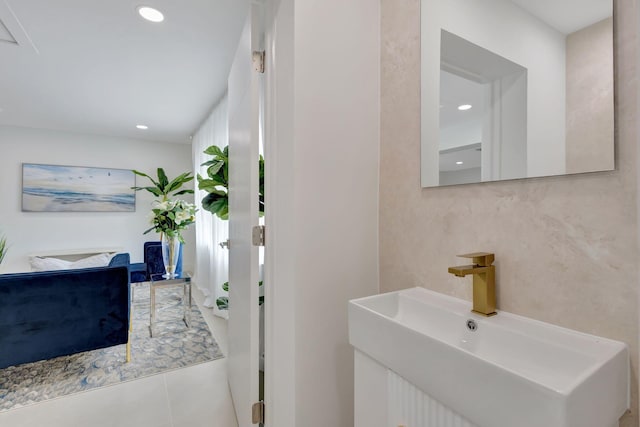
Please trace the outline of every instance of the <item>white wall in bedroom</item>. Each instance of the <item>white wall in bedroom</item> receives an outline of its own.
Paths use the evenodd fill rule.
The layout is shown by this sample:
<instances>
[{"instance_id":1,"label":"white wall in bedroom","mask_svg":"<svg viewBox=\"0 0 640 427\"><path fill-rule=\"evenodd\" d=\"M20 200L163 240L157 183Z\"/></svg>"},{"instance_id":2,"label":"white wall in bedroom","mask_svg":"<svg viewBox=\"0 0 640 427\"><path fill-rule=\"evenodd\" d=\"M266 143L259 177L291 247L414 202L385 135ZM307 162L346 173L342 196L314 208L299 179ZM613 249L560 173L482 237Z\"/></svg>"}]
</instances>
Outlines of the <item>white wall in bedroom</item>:
<instances>
[{"instance_id":1,"label":"white wall in bedroom","mask_svg":"<svg viewBox=\"0 0 640 427\"><path fill-rule=\"evenodd\" d=\"M154 174L157 167L163 167L171 179L180 173L193 170L190 144L161 143L123 138L69 133L47 130L0 126L0 231L7 236L10 248L7 256L0 267L0 273L29 271L28 254L46 251L106 247L121 247L131 254L132 262L142 262L144 241L159 239L156 233L142 234L149 226L148 217L152 195L146 191L136 193L136 211L119 213L99 212L21 212L22 163L32 163L129 169L135 169ZM189 271L193 270L195 239L191 228L184 234L186 242L184 257L184 268ZM145 179L137 177L137 185L145 185ZM194 201L189 194L184 199Z\"/></svg>"}]
</instances>

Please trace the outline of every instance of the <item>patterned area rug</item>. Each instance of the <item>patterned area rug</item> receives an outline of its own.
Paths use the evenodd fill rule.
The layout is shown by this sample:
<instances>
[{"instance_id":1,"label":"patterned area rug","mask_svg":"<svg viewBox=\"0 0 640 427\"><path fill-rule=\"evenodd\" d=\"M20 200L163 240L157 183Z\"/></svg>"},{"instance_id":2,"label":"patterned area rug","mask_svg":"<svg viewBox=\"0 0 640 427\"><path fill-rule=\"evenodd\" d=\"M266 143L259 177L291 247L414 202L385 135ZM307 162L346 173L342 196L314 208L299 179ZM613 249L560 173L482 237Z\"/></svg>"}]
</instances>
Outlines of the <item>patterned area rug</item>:
<instances>
[{"instance_id":1,"label":"patterned area rug","mask_svg":"<svg viewBox=\"0 0 640 427\"><path fill-rule=\"evenodd\" d=\"M125 363L126 345L121 345L7 368L0 370L0 412L67 395L135 379L222 358L222 354L195 302L191 306L191 328L187 328L183 321L183 306L180 298L182 287L161 288L156 291L156 307L157 313L154 337L149 336L149 284L135 286L135 296L132 305L133 310L132 355L130 363Z\"/></svg>"}]
</instances>

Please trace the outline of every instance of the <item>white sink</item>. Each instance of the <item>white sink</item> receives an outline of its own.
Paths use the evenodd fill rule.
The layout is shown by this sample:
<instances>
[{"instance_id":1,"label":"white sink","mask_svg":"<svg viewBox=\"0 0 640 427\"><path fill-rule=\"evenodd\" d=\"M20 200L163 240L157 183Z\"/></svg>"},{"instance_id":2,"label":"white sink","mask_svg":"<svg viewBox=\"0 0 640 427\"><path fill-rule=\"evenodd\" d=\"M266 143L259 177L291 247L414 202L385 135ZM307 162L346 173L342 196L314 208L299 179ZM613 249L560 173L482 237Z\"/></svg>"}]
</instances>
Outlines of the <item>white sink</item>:
<instances>
[{"instance_id":1,"label":"white sink","mask_svg":"<svg viewBox=\"0 0 640 427\"><path fill-rule=\"evenodd\" d=\"M355 348L412 383L419 389L476 425L484 427L613 427L629 406L629 358L627 344L575 331L501 311L494 317L483 317L470 312L471 303L421 288L415 288L349 301L349 340ZM466 322L471 319L478 326L474 332L469 329Z\"/></svg>"}]
</instances>

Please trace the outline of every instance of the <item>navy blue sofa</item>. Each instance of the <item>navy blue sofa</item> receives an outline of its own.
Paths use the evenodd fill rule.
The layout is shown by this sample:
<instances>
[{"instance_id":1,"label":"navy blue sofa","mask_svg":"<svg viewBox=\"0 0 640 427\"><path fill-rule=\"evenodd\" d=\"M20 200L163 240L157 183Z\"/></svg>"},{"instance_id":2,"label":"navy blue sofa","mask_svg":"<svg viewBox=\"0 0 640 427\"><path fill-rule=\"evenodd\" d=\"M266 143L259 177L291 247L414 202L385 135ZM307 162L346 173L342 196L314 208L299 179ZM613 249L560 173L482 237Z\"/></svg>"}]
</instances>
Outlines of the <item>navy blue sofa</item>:
<instances>
[{"instance_id":1,"label":"navy blue sofa","mask_svg":"<svg viewBox=\"0 0 640 427\"><path fill-rule=\"evenodd\" d=\"M110 266L72 270L64 270L0 275L0 368L127 343L129 324L129 254L120 254L113 258Z\"/></svg>"}]
</instances>

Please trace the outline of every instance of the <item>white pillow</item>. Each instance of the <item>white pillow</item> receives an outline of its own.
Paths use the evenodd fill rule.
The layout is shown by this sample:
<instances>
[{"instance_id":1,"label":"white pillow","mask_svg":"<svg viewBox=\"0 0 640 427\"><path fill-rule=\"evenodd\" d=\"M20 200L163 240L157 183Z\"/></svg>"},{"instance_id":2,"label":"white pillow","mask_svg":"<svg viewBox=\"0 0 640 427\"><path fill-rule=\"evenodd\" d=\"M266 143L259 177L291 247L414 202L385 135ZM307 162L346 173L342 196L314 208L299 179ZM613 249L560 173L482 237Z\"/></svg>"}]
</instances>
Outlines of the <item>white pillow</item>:
<instances>
[{"instance_id":1,"label":"white pillow","mask_svg":"<svg viewBox=\"0 0 640 427\"><path fill-rule=\"evenodd\" d=\"M30 257L30 264L33 271L49 271L69 269L79 269L97 267L103 267L108 265L112 256L108 253L102 253L72 262L61 259L48 257L36 257L34 256Z\"/></svg>"},{"instance_id":2,"label":"white pillow","mask_svg":"<svg viewBox=\"0 0 640 427\"><path fill-rule=\"evenodd\" d=\"M71 263L67 268L72 269L77 269L97 267L104 267L108 265L112 256L108 253L102 253L100 254L94 255Z\"/></svg>"},{"instance_id":3,"label":"white pillow","mask_svg":"<svg viewBox=\"0 0 640 427\"><path fill-rule=\"evenodd\" d=\"M32 256L29 261L32 269L32 271L45 271L62 270L70 268L71 262L62 259L42 257Z\"/></svg>"}]
</instances>

